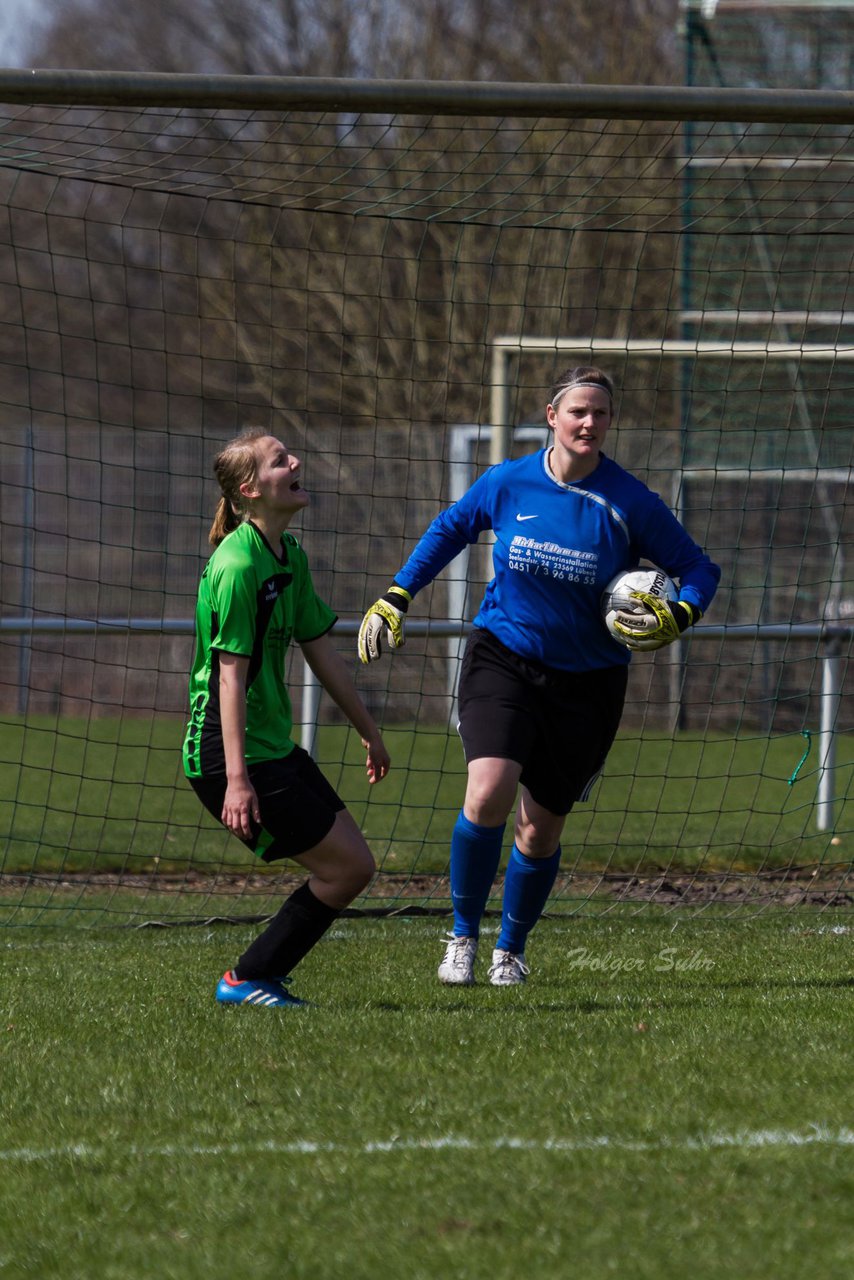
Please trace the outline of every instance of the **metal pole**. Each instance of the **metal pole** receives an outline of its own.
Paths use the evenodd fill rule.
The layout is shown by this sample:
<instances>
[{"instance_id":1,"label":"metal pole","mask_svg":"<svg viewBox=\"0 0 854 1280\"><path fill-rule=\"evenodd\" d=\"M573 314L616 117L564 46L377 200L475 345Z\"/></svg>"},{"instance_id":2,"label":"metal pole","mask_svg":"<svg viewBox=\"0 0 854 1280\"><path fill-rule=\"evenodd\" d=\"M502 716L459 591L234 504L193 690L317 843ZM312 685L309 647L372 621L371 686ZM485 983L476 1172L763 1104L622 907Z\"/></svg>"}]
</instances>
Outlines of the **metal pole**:
<instances>
[{"instance_id":1,"label":"metal pole","mask_svg":"<svg viewBox=\"0 0 854 1280\"><path fill-rule=\"evenodd\" d=\"M452 505L462 497L473 481L473 452L481 438L492 438L490 426L481 427L475 423L452 427L450 434L449 483L448 498ZM468 610L470 547L466 546L448 566L446 571L448 618L464 623ZM465 644L465 634L461 632L447 639L448 657L447 691L450 724L456 724L456 707L460 664Z\"/></svg>"},{"instance_id":2,"label":"metal pole","mask_svg":"<svg viewBox=\"0 0 854 1280\"><path fill-rule=\"evenodd\" d=\"M300 731L300 743L304 750L314 757L315 751L321 692L321 685L305 658L303 658L302 707Z\"/></svg>"},{"instance_id":3,"label":"metal pole","mask_svg":"<svg viewBox=\"0 0 854 1280\"><path fill-rule=\"evenodd\" d=\"M490 463L494 465L503 461L509 456L509 417L508 369L510 350L494 342L492 352L490 408Z\"/></svg>"},{"instance_id":4,"label":"metal pole","mask_svg":"<svg viewBox=\"0 0 854 1280\"><path fill-rule=\"evenodd\" d=\"M23 491L23 498L21 554L21 579L20 598L22 617L33 619L35 597L34 582L35 498L35 477L33 431L31 421L25 429L25 469ZM32 655L32 632L22 634L19 641L18 710L20 715L25 716L29 708L30 678Z\"/></svg>"},{"instance_id":5,"label":"metal pole","mask_svg":"<svg viewBox=\"0 0 854 1280\"><path fill-rule=\"evenodd\" d=\"M0 101L85 106L175 106L275 110L392 112L594 119L705 120L851 124L854 120L854 94L838 90L756 89L689 86L606 85L514 82L395 80L42 69L0 69Z\"/></svg>"},{"instance_id":6,"label":"metal pole","mask_svg":"<svg viewBox=\"0 0 854 1280\"><path fill-rule=\"evenodd\" d=\"M841 700L841 643L836 637L828 641L825 655L822 661L822 687L820 701L819 770L816 815L816 824L819 831L832 830L834 825L834 773L836 761L835 728Z\"/></svg>"}]
</instances>

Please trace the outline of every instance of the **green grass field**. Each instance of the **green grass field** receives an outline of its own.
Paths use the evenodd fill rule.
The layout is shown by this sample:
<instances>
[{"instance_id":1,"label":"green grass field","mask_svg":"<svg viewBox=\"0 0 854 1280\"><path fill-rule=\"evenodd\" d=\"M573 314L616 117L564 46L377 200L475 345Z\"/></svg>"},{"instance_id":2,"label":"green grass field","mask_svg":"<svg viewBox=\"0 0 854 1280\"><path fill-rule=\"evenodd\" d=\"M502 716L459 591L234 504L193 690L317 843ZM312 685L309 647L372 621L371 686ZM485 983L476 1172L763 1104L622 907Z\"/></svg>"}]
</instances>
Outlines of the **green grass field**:
<instances>
[{"instance_id":1,"label":"green grass field","mask_svg":"<svg viewBox=\"0 0 854 1280\"><path fill-rule=\"evenodd\" d=\"M213 1001L214 982L254 933L251 927L152 930L2 930L0 1276L41 1280L234 1280L235 1276L329 1278L639 1278L843 1278L854 1271L854 1082L851 1069L852 917L803 910L737 924L645 916L644 922L544 919L528 946L533 975L523 989L444 989L435 980L443 922L426 919L343 919L298 970L295 990L316 1003L299 1012L219 1008Z\"/></svg>"},{"instance_id":2,"label":"green grass field","mask_svg":"<svg viewBox=\"0 0 854 1280\"><path fill-rule=\"evenodd\" d=\"M208 872L256 872L256 863L206 818L179 773L179 725L129 720L6 722L0 735L0 944L3 960L3 1015L0 1024L0 1277L113 1280L360 1277L564 1280L848 1277L854 1268L851 1025L851 912L802 908L730 919L715 905L701 917L648 902L609 904L603 916L563 897L538 928L528 953L533 977L523 989L446 990L434 979L446 918L346 916L298 970L296 989L314 1004L299 1012L218 1008L213 985L259 926L215 921L270 912L282 891L275 873L260 891L207 892ZM577 809L568 824L564 863L571 871L770 872L805 864L841 878L852 856L854 740L839 739L837 834L814 830L815 760L798 736L736 740L682 735L619 739L592 806ZM321 732L318 759L363 826L384 869L404 877L442 873L463 784L459 744L447 733L392 730L387 736L398 769L368 797L358 742L341 728ZM114 928L112 923L163 919L207 921L194 928ZM115 884L87 884L90 872L121 872ZM121 876L154 874L148 888L128 887ZM166 891L171 872L182 892Z\"/></svg>"},{"instance_id":3,"label":"green grass field","mask_svg":"<svg viewBox=\"0 0 854 1280\"><path fill-rule=\"evenodd\" d=\"M619 736L590 805L579 805L571 818L564 863L580 870L673 867L680 870L767 869L851 858L851 848L834 853L829 843L834 833L816 831L815 810L818 751L798 734L736 738L686 733L637 736L627 731ZM246 853L205 816L180 771L181 723L162 719L82 720L35 718L4 721L0 735L0 870L6 873L207 869L246 867ZM365 831L382 869L396 873L435 874L446 867L448 840L464 791L464 766L458 736L443 729L390 729L386 735L393 761L393 771L381 785L369 790L364 776L363 753L354 732L328 725L319 733L317 758ZM854 834L854 734L838 735L834 789L838 798L835 833Z\"/></svg>"}]
</instances>

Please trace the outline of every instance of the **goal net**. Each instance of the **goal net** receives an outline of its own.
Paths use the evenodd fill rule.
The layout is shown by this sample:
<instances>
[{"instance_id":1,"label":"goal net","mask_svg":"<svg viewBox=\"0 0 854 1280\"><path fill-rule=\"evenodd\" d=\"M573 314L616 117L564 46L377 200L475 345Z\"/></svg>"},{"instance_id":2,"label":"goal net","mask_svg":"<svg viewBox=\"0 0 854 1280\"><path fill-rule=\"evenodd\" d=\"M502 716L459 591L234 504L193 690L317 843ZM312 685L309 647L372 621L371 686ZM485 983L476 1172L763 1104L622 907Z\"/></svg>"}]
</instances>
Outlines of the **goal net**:
<instances>
[{"instance_id":1,"label":"goal net","mask_svg":"<svg viewBox=\"0 0 854 1280\"><path fill-rule=\"evenodd\" d=\"M626 718L602 780L569 820L552 912L647 912L652 906L746 913L810 901L833 907L850 900L854 702L845 683L853 623L850 401L854 372L854 305L850 282L854 153L850 119L808 95L769 111L720 89L689 117L674 94L542 109L534 88L494 115L479 98L413 106L379 87L370 106L347 84L296 107L226 97L200 105L178 87L154 104L132 76L102 105L95 94L42 101L0 89L0 461L0 919L9 924L174 922L263 916L282 897L282 868L267 870L204 815L179 770L195 596L217 494L210 463L219 446L245 424L269 427L301 455L312 504L295 530L306 548L318 589L341 617L334 636L389 741L393 773L369 794L359 742L292 654L289 672L300 734L363 827L380 868L360 910L448 910L448 838L462 799L465 773L453 715L460 647L489 573L489 545L474 547L416 599L403 652L358 669L354 634L363 609L383 591L429 521L493 460L542 446L547 388L561 367L592 358L612 371L619 390L609 452L665 498L724 571L718 599L689 641L633 661Z\"/></svg>"}]
</instances>

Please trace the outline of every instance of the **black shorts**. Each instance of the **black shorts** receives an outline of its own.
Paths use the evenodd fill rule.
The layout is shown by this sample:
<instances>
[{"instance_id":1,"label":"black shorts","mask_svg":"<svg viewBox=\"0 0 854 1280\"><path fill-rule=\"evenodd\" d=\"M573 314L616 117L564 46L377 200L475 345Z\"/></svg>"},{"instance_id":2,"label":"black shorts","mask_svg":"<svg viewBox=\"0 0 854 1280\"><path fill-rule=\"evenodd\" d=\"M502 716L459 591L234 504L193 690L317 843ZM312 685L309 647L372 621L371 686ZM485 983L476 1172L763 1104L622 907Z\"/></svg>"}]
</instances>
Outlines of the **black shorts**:
<instances>
[{"instance_id":1,"label":"black shorts","mask_svg":"<svg viewBox=\"0 0 854 1280\"><path fill-rule=\"evenodd\" d=\"M258 857L267 862L296 857L320 843L328 834L345 805L309 754L298 746L287 757L250 765L247 773L259 799L261 823L250 838L243 841ZM223 775L190 779L190 783L204 806L220 821L227 782Z\"/></svg>"},{"instance_id":2,"label":"black shorts","mask_svg":"<svg viewBox=\"0 0 854 1280\"><path fill-rule=\"evenodd\" d=\"M459 689L459 730L467 762L486 756L512 760L522 765L521 781L536 802L553 814L566 815L577 800L586 799L604 764L615 737L623 710L628 674L627 665L577 673L560 671L518 656L483 628L475 628L469 638L462 662Z\"/></svg>"}]
</instances>

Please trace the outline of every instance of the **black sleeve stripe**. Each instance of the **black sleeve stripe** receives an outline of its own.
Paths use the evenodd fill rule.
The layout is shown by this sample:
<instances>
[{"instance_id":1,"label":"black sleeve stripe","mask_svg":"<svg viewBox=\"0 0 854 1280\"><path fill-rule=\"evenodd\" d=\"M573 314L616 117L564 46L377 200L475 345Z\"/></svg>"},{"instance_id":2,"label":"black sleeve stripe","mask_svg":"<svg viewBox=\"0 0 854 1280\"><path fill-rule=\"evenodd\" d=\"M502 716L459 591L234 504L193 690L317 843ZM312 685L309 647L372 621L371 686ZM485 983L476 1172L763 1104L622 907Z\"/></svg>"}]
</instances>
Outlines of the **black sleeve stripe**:
<instances>
[{"instance_id":1,"label":"black sleeve stripe","mask_svg":"<svg viewBox=\"0 0 854 1280\"><path fill-rule=\"evenodd\" d=\"M306 643L310 643L314 640L318 639L332 631L338 620L339 620L337 614L328 626L318 634L310 637L303 637L296 642L300 644Z\"/></svg>"}]
</instances>

